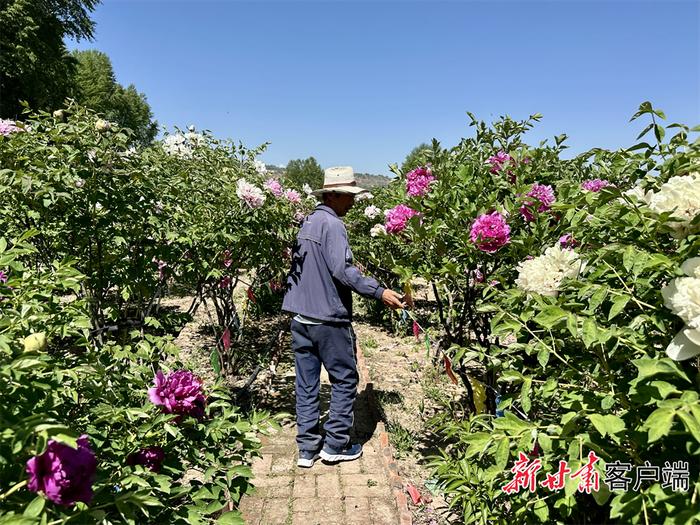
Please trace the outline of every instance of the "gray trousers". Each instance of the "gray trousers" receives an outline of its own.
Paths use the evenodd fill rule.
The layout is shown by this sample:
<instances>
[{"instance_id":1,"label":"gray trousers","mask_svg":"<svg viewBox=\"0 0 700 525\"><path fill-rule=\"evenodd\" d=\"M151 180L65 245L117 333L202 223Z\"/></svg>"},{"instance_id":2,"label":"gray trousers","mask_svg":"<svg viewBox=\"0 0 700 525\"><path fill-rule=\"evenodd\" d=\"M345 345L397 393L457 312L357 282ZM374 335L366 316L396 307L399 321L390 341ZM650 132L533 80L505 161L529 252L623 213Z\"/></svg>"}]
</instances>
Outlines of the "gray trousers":
<instances>
[{"instance_id":1,"label":"gray trousers","mask_svg":"<svg viewBox=\"0 0 700 525\"><path fill-rule=\"evenodd\" d=\"M296 385L297 444L300 451L317 451L320 447L323 440L326 450L338 452L349 445L351 428L354 422L353 406L356 397L359 378L356 361L355 348L355 335L350 323L326 323L318 325L304 324L292 319L291 325L292 347L295 355ZM319 396L321 363L326 368L331 384L331 397L329 418L324 425L325 441L320 433L320 409Z\"/></svg>"}]
</instances>

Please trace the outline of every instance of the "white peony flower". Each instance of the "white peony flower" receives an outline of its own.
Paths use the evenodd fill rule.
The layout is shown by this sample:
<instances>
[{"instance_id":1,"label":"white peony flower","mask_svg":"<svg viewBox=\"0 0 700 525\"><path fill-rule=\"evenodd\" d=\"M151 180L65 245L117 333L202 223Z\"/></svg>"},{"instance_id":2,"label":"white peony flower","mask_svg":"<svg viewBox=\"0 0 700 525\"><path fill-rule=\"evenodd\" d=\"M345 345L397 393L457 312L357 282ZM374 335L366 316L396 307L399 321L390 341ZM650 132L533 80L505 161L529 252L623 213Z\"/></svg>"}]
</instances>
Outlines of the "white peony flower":
<instances>
[{"instance_id":1,"label":"white peony flower","mask_svg":"<svg viewBox=\"0 0 700 525\"><path fill-rule=\"evenodd\" d=\"M305 183L302 188L303 192L308 196L310 196L313 191L309 184Z\"/></svg>"},{"instance_id":2,"label":"white peony flower","mask_svg":"<svg viewBox=\"0 0 700 525\"><path fill-rule=\"evenodd\" d=\"M384 225L380 223L378 223L371 228L370 233L371 237L376 237L380 235L386 235L386 230Z\"/></svg>"},{"instance_id":3,"label":"white peony flower","mask_svg":"<svg viewBox=\"0 0 700 525\"><path fill-rule=\"evenodd\" d=\"M257 208L263 205L266 197L261 189L252 184L248 183L245 179L242 178L237 181L237 196L241 199L251 208Z\"/></svg>"},{"instance_id":4,"label":"white peony flower","mask_svg":"<svg viewBox=\"0 0 700 525\"><path fill-rule=\"evenodd\" d=\"M95 128L98 132L102 133L107 131L111 129L111 124L110 122L103 119L98 119L95 124Z\"/></svg>"},{"instance_id":5,"label":"white peony flower","mask_svg":"<svg viewBox=\"0 0 700 525\"><path fill-rule=\"evenodd\" d=\"M76 188L81 188L84 186L85 182L85 180L81 178L79 178L74 183Z\"/></svg>"},{"instance_id":6,"label":"white peony flower","mask_svg":"<svg viewBox=\"0 0 700 525\"><path fill-rule=\"evenodd\" d=\"M672 281L661 290L665 306L671 310L685 322L686 326L676 336L666 349L667 355L677 361L688 359L700 354L700 256L685 261L681 267L688 277L677 278Z\"/></svg>"},{"instance_id":7,"label":"white peony flower","mask_svg":"<svg viewBox=\"0 0 700 525\"><path fill-rule=\"evenodd\" d=\"M374 195L370 192L364 192L357 195L356 194L355 201L357 202L365 200L370 200L374 198Z\"/></svg>"},{"instance_id":8,"label":"white peony flower","mask_svg":"<svg viewBox=\"0 0 700 525\"><path fill-rule=\"evenodd\" d=\"M364 209L364 214L367 218L371 219L375 218L381 214L381 209L376 206L372 205L369 206Z\"/></svg>"},{"instance_id":9,"label":"white peony flower","mask_svg":"<svg viewBox=\"0 0 700 525\"><path fill-rule=\"evenodd\" d=\"M518 266L519 275L515 282L518 287L524 291L553 297L557 297L563 278L576 278L586 264L580 260L579 254L572 249L563 249L558 242L552 247L546 249L544 254L529 260L522 261Z\"/></svg>"},{"instance_id":10,"label":"white peony flower","mask_svg":"<svg viewBox=\"0 0 700 525\"><path fill-rule=\"evenodd\" d=\"M629 197L633 201L639 201L644 204L648 204L652 191L647 191L642 187L641 183L637 183L634 187L622 193ZM627 204L627 201L623 198L619 198L618 201L622 204Z\"/></svg>"},{"instance_id":11,"label":"white peony flower","mask_svg":"<svg viewBox=\"0 0 700 525\"><path fill-rule=\"evenodd\" d=\"M261 161L256 159L254 162L254 165L255 169L259 174L264 175L268 172L267 171L265 163Z\"/></svg>"},{"instance_id":12,"label":"white peony flower","mask_svg":"<svg viewBox=\"0 0 700 525\"><path fill-rule=\"evenodd\" d=\"M693 232L696 228L690 228L690 223L700 212L700 174L696 173L687 175L671 177L668 181L661 186L657 192L650 192L645 198L650 209L658 214L670 212L672 217L679 220L670 224L674 232L674 237L682 238Z\"/></svg>"},{"instance_id":13,"label":"white peony flower","mask_svg":"<svg viewBox=\"0 0 700 525\"><path fill-rule=\"evenodd\" d=\"M204 136L193 131L194 127L190 126L190 131L184 134L178 132L167 136L163 139L162 144L164 150L167 154L183 158L187 158L191 156L195 148L196 147L205 143Z\"/></svg>"}]
</instances>

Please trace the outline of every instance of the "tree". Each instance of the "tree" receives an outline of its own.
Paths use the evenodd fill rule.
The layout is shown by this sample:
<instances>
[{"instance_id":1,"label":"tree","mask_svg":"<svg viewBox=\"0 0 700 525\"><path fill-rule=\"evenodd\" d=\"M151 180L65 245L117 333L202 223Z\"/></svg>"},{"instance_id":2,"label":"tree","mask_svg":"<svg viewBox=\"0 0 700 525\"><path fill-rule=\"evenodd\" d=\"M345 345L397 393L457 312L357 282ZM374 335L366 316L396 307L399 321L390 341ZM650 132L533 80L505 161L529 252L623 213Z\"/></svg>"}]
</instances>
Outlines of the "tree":
<instances>
[{"instance_id":1,"label":"tree","mask_svg":"<svg viewBox=\"0 0 700 525\"><path fill-rule=\"evenodd\" d=\"M154 139L157 133L157 123L152 120L152 112L144 94L138 92L133 84L125 88L116 81L111 61L106 54L95 50L75 51L71 55L77 60L77 67L73 79L73 96L77 102L104 115L106 119L116 122L121 126L131 129L134 133L134 139L143 144L148 144Z\"/></svg>"},{"instance_id":2,"label":"tree","mask_svg":"<svg viewBox=\"0 0 700 525\"><path fill-rule=\"evenodd\" d=\"M20 100L26 100L33 109L52 109L61 105L71 88L71 78L75 69L76 62L68 53L64 43L66 37L92 40L94 24L89 15L100 0L3 0L0 4L0 118L18 118L22 110Z\"/></svg>"},{"instance_id":3,"label":"tree","mask_svg":"<svg viewBox=\"0 0 700 525\"><path fill-rule=\"evenodd\" d=\"M422 143L415 147L406 157L401 166L401 172L405 174L407 172L426 163L426 150L431 151L433 149L431 145L427 143Z\"/></svg>"},{"instance_id":4,"label":"tree","mask_svg":"<svg viewBox=\"0 0 700 525\"><path fill-rule=\"evenodd\" d=\"M303 184L307 184L314 189L320 188L323 184L324 175L324 171L313 156L303 160L302 159L290 160L286 168L286 178L293 183L299 186L303 186Z\"/></svg>"}]
</instances>

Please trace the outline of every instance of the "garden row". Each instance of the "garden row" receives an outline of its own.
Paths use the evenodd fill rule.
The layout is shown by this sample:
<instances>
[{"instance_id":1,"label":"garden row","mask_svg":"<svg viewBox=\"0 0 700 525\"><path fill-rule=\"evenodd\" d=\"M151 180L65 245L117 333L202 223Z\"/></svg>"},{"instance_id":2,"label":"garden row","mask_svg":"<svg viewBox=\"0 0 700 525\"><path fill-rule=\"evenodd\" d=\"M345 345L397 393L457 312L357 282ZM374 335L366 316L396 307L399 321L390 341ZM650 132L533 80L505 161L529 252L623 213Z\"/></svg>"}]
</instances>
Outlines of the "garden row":
<instances>
[{"instance_id":1,"label":"garden row","mask_svg":"<svg viewBox=\"0 0 700 525\"><path fill-rule=\"evenodd\" d=\"M566 136L556 137L553 144L526 145L523 137L539 118L538 114L521 123L504 117L490 127L471 118L476 133L448 150L436 143L423 153L422 165L405 173L395 168L397 179L369 205L353 211L349 219L358 259L389 283L409 289L416 277L430 282L438 305L433 314L414 318L413 333L429 342L455 382L460 382L468 394L466 416L460 402L449 405L432 421L434 431L450 443L430 461L447 495L468 523L559 522L689 523L699 518L700 413L698 359L700 348L700 143L687 139L694 130L680 124L662 126L663 113L645 102L633 119L650 119L634 147L613 151L594 149L568 160L562 158Z\"/></svg>"},{"instance_id":2,"label":"garden row","mask_svg":"<svg viewBox=\"0 0 700 525\"><path fill-rule=\"evenodd\" d=\"M182 361L172 339L183 320L158 308L161 297L175 284L194 296L190 314L205 300L216 310L216 344L210 360L217 373L235 373L245 352L239 343L249 310L279 302L296 224L314 203L311 199L266 177L264 167L256 158L265 146L253 150L194 131L177 132L146 148L133 149L131 133L73 104L53 113L26 114L22 122L0 121L0 351L0 524L64 523L242 523L236 508L241 496L250 489L250 461L258 452L257 430L274 423L267 413L244 415L221 380L205 385ZM232 292L242 284L249 289L246 311L237 311Z\"/></svg>"}]
</instances>

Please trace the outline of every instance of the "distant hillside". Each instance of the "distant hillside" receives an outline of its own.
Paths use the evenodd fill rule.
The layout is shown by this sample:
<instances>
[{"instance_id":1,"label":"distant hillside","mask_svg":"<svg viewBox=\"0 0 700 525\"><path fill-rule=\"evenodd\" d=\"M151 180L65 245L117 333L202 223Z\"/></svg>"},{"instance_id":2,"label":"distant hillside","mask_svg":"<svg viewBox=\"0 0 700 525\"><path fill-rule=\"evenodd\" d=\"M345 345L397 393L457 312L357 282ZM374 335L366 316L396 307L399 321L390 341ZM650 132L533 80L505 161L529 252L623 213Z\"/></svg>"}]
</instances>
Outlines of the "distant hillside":
<instances>
[{"instance_id":1,"label":"distant hillside","mask_svg":"<svg viewBox=\"0 0 700 525\"><path fill-rule=\"evenodd\" d=\"M355 173L355 177L359 186L367 188L382 187L387 186L392 179L385 176L366 173ZM267 173L272 177L282 179L285 177L285 169L274 165L266 165Z\"/></svg>"},{"instance_id":2,"label":"distant hillside","mask_svg":"<svg viewBox=\"0 0 700 525\"><path fill-rule=\"evenodd\" d=\"M381 187L387 186L392 179L388 177L381 175L377 175L365 173L355 173L355 177L359 186L367 188Z\"/></svg>"}]
</instances>

